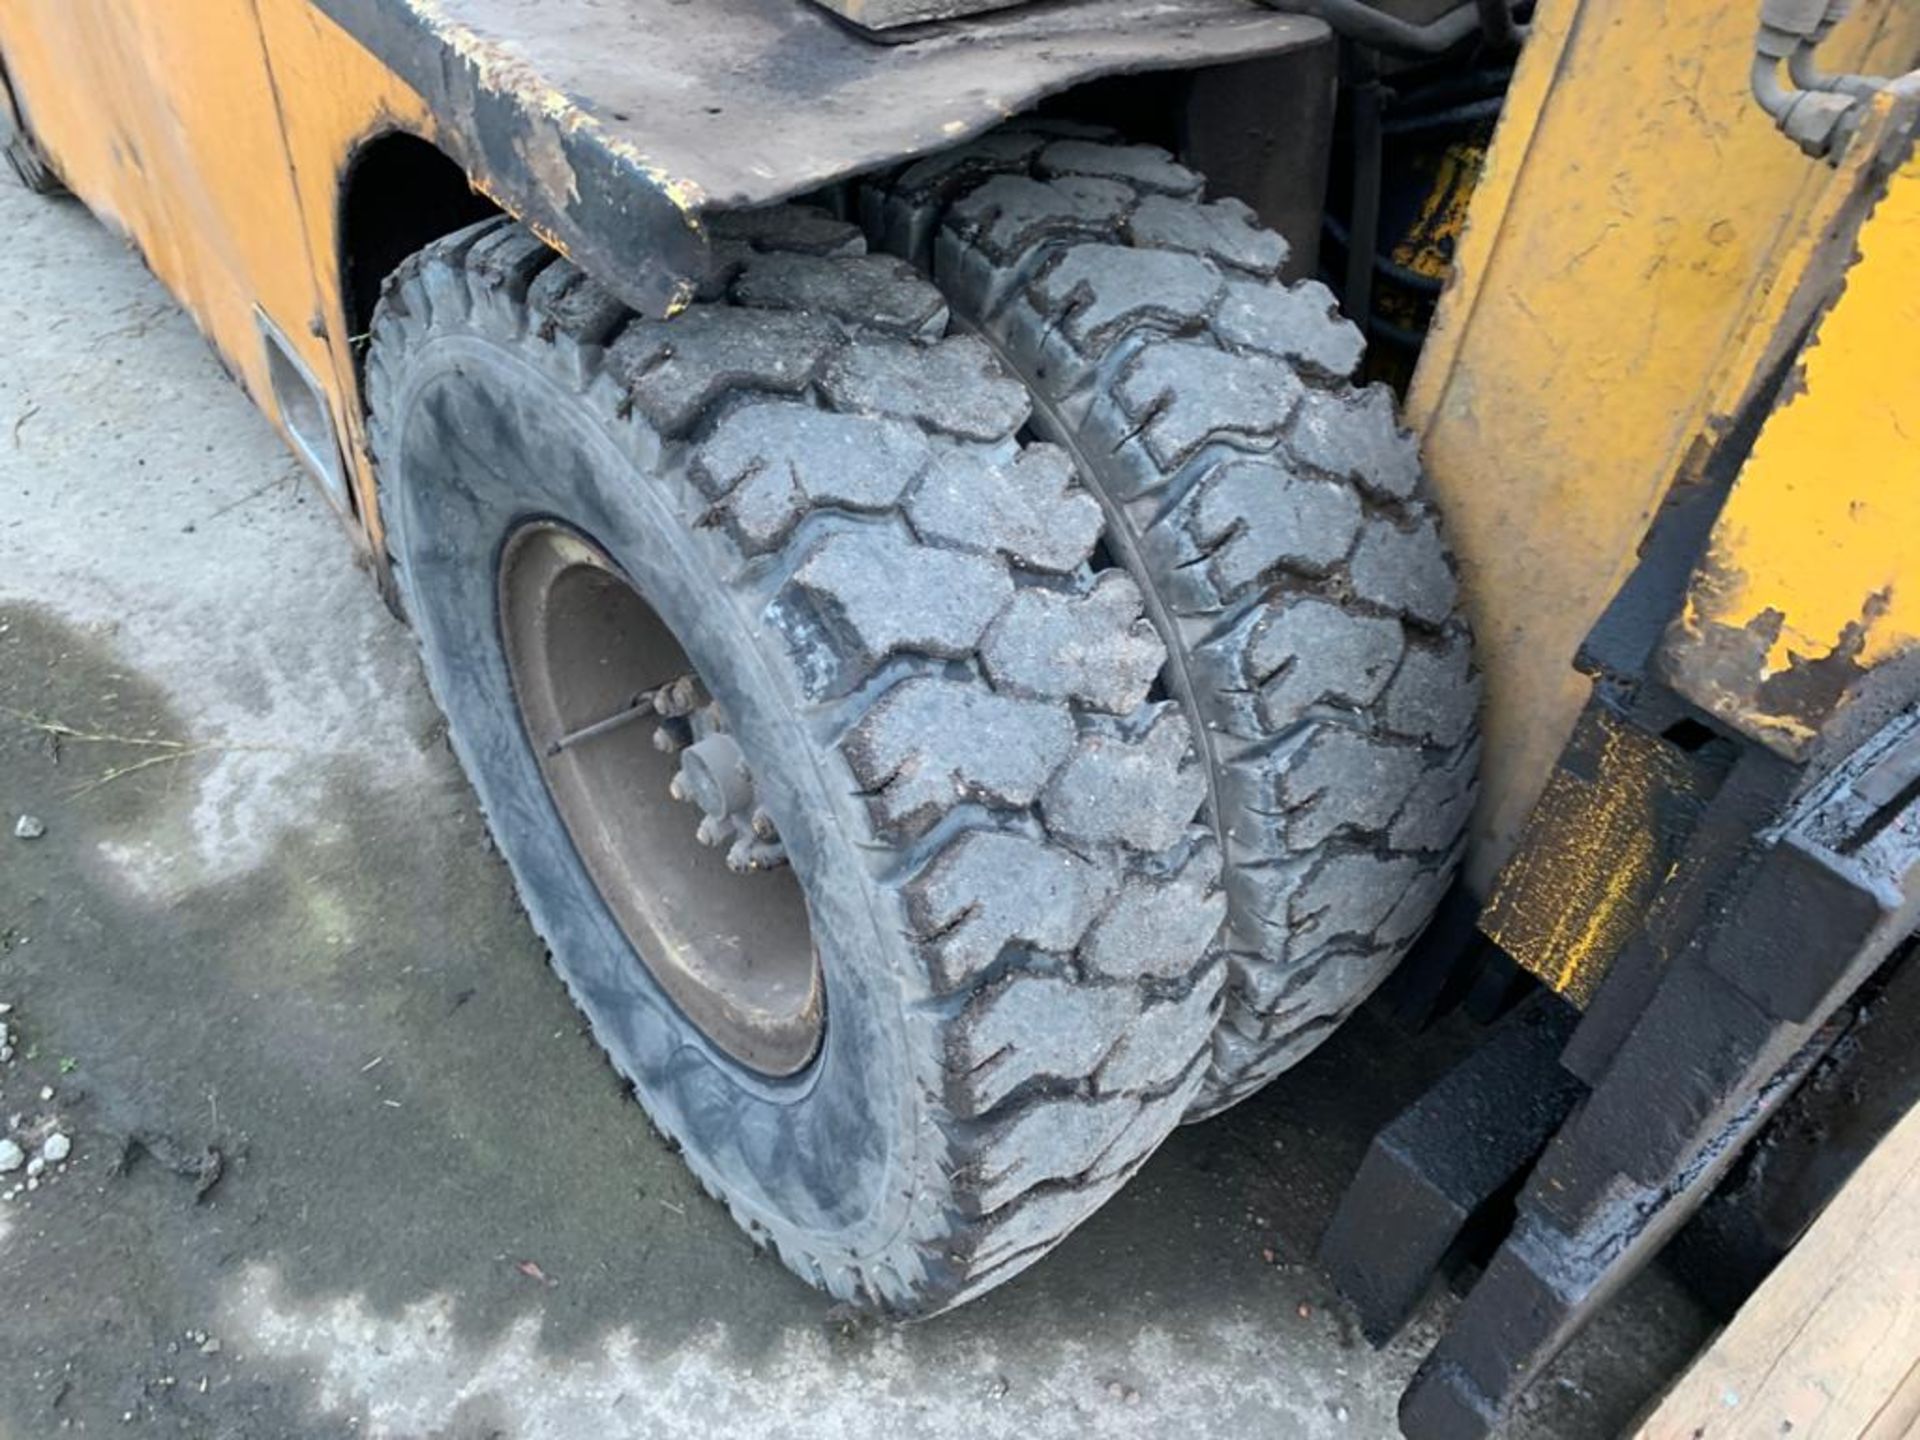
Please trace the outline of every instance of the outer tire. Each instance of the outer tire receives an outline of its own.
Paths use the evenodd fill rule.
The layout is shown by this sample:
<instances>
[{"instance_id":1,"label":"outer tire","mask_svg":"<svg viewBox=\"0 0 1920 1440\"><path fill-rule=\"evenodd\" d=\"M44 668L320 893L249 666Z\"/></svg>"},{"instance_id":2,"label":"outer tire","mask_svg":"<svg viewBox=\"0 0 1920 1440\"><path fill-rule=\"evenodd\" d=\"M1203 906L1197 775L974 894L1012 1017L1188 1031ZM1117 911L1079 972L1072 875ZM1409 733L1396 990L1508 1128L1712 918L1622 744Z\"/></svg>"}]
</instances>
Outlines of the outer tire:
<instances>
[{"instance_id":1,"label":"outer tire","mask_svg":"<svg viewBox=\"0 0 1920 1440\"><path fill-rule=\"evenodd\" d=\"M976 340L948 339L941 297L899 261L864 256L859 232L818 212L782 209L718 224L729 259L714 298L665 323L634 319L602 288L509 221L490 221L432 245L391 278L373 324L367 381L389 559L454 742L554 963L616 1066L707 1188L800 1276L840 1297L913 1314L938 1310L1003 1281L1039 1257L1119 1187L1177 1122L1201 1083L1224 970L1209 947L1225 909L1210 831L1194 823L1205 787L1179 708L1145 699L1164 656L1130 580L1089 568L1100 516L1056 451L1015 442L1028 400ZM809 901L826 982L826 1036L809 1068L783 1081L751 1073L715 1049L666 999L616 927L567 840L514 711L495 618L492 572L503 532L529 514L588 530L670 628L734 723Z\"/></svg>"},{"instance_id":2,"label":"outer tire","mask_svg":"<svg viewBox=\"0 0 1920 1440\"><path fill-rule=\"evenodd\" d=\"M1211 814L1227 856L1231 982L1195 1119L1242 1099L1308 1053L1380 982L1429 918L1455 869L1476 783L1478 688L1452 566L1410 437L1398 428L1389 392L1352 384L1363 342L1317 281L1288 286L1276 277L1287 247L1236 201L1202 202L1202 179L1157 148L1114 143L1097 132L1033 123L919 163L863 197L863 218L877 242L931 272L963 329L985 338L1036 397L1032 432L1073 452L1079 477L1103 502L1108 549L1141 586L1170 655L1165 681L1196 723L1209 761Z\"/></svg>"}]
</instances>

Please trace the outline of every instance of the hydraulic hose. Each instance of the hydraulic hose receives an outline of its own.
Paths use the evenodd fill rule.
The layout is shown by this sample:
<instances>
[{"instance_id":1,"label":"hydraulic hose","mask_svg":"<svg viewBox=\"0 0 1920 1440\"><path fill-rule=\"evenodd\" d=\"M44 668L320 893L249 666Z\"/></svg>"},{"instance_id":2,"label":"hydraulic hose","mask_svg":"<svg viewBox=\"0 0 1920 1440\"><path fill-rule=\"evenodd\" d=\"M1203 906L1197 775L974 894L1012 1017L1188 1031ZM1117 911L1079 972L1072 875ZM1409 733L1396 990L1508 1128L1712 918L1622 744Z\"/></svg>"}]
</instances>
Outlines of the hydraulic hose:
<instances>
[{"instance_id":1,"label":"hydraulic hose","mask_svg":"<svg viewBox=\"0 0 1920 1440\"><path fill-rule=\"evenodd\" d=\"M1778 121L1785 116L1796 98L1796 92L1788 89L1782 82L1778 57L1759 52L1754 58L1750 72L1750 82L1754 97L1766 114Z\"/></svg>"}]
</instances>

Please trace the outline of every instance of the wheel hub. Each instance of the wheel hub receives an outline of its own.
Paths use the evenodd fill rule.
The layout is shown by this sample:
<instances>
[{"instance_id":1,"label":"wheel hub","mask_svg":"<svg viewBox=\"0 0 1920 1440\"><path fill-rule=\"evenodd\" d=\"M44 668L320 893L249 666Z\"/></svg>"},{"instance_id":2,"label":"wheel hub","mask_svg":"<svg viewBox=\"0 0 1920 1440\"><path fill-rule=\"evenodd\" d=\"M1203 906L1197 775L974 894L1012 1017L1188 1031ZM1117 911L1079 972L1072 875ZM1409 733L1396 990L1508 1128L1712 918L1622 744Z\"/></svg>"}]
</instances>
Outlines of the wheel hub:
<instances>
[{"instance_id":1,"label":"wheel hub","mask_svg":"<svg viewBox=\"0 0 1920 1440\"><path fill-rule=\"evenodd\" d=\"M499 581L501 632L521 723L573 846L634 952L681 1010L722 1050L764 1074L797 1073L817 1052L824 1027L824 989L804 900L745 750L671 633L607 554L576 531L538 521L516 531L502 552ZM690 837L686 810L677 801L700 814ZM650 743L641 720L655 721Z\"/></svg>"}]
</instances>

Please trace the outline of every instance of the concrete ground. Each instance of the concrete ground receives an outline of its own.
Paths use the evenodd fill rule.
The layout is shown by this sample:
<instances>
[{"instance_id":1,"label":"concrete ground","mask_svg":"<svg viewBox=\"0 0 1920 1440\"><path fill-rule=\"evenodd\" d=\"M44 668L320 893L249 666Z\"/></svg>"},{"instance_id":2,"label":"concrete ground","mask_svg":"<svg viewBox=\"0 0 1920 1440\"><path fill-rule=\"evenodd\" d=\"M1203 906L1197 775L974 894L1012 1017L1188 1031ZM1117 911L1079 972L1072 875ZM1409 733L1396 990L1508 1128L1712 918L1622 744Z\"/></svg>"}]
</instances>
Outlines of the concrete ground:
<instances>
[{"instance_id":1,"label":"concrete ground","mask_svg":"<svg viewBox=\"0 0 1920 1440\"><path fill-rule=\"evenodd\" d=\"M1035 1270L953 1316L905 1329L847 1318L760 1255L692 1184L585 1035L520 913L426 696L406 633L386 614L328 508L139 261L72 202L44 202L8 185L0 193L0 711L0 998L17 1054L0 1069L0 1118L29 1149L58 1129L73 1154L0 1206L0 1438L78 1431L231 1436L832 1436L1070 1436L1387 1437L1395 1398L1453 1302L1438 1294L1399 1343L1369 1350L1310 1258L1319 1231L1369 1132L1447 1058L1444 1038L1413 1043L1364 1017L1293 1076L1223 1119L1179 1133L1121 1197ZM1538 1386L1512 1434L1572 1440L1615 1434L1702 1338L1703 1321L1681 1292L1651 1275ZM20 814L44 821L44 837L13 838Z\"/></svg>"}]
</instances>

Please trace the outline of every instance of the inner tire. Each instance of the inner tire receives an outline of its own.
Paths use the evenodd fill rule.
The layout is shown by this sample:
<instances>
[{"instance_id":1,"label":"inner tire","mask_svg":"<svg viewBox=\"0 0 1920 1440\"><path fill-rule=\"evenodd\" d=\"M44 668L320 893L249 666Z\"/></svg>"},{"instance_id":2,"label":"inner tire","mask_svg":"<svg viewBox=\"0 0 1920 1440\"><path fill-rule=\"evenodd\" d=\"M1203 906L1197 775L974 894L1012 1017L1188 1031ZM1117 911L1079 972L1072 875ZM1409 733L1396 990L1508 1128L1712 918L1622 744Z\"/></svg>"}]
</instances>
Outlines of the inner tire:
<instances>
[{"instance_id":1,"label":"inner tire","mask_svg":"<svg viewBox=\"0 0 1920 1440\"><path fill-rule=\"evenodd\" d=\"M948 339L940 296L898 261L866 256L857 231L818 212L781 209L714 223L723 260L713 294L666 323L632 317L600 286L511 222L492 220L437 243L399 267L376 313L366 371L388 564L458 752L553 963L617 1068L705 1186L801 1277L841 1298L914 1314L940 1309L1007 1279L1049 1249L1126 1180L1178 1120L1201 1082L1224 969L1209 947L1224 912L1215 846L1196 818L1205 790L1183 714L1146 696L1164 656L1130 580L1090 568L1100 517L1057 452L1016 442L1027 399L976 341ZM728 928L748 951L806 924L823 986L817 1035L768 1064L686 998L612 867L583 859L581 812L562 803L542 715L580 720L515 693L543 663L509 655L517 568L527 534L571 537L607 574L605 602L628 622L568 599L573 627L661 632L724 714L805 905L756 932L752 907L710 907L680 926L690 944ZM646 903L697 902L695 862L658 862ZM639 807L663 780L636 755L585 788L631 783ZM625 674L608 681L599 701L633 688ZM682 807L683 844L694 852L694 815Z\"/></svg>"},{"instance_id":2,"label":"inner tire","mask_svg":"<svg viewBox=\"0 0 1920 1440\"><path fill-rule=\"evenodd\" d=\"M1309 1053L1376 987L1426 923L1457 867L1476 780L1478 683L1453 568L1410 436L1398 427L1388 391L1354 384L1363 342L1319 282L1283 283L1287 245L1235 200L1203 201L1203 179L1162 151L1077 125L1029 120L919 163L861 197L869 236L932 274L963 330L984 339L1036 397L1031 433L1073 453L1078 477L1103 503L1108 549L1139 585L1169 653L1165 684L1188 712L1208 761L1210 815L1226 854L1231 979L1207 1077L1190 1118L1204 1117L1250 1094Z\"/></svg>"}]
</instances>

